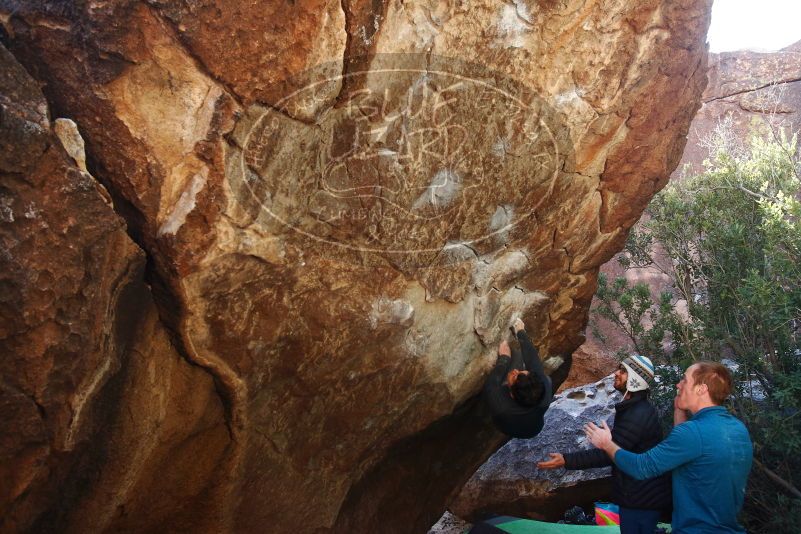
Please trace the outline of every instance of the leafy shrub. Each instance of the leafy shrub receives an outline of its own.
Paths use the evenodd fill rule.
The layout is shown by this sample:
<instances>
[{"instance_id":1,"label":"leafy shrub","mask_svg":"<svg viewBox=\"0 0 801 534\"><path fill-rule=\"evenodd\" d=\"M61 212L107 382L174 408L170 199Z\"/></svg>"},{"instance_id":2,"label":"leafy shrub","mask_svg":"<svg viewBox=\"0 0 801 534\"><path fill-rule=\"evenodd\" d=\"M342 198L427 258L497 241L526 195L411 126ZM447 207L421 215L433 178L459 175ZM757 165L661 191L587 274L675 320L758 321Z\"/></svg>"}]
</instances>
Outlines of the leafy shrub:
<instances>
[{"instance_id":1,"label":"leafy shrub","mask_svg":"<svg viewBox=\"0 0 801 534\"><path fill-rule=\"evenodd\" d=\"M747 425L755 445L755 465L750 478L743 521L750 532L798 531L801 526L801 427L801 215L799 169L795 138L754 139L750 148L731 150L731 135L718 137L702 174L671 182L650 204L643 219L631 231L621 263L628 269L651 268L664 273L670 281L670 288L654 300L648 286L599 277L596 314L607 319L628 336L636 350L664 366L662 379L653 396L667 418L672 418L672 402L679 370L698 360L729 360L738 385L729 406Z\"/></svg>"}]
</instances>

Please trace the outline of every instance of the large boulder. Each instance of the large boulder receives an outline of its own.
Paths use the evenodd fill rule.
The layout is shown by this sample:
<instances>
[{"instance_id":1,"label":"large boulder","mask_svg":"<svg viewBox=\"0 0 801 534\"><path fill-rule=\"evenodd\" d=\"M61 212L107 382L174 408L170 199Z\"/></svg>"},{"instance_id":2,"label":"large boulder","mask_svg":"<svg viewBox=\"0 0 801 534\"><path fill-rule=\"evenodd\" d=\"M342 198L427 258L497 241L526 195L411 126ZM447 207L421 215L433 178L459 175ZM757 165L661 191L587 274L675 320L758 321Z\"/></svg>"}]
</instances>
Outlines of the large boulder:
<instances>
[{"instance_id":1,"label":"large boulder","mask_svg":"<svg viewBox=\"0 0 801 534\"><path fill-rule=\"evenodd\" d=\"M73 119L85 140L87 169L106 187L132 238L147 254L146 275L159 315L151 330L124 325L137 354L164 357L183 369L181 387L151 384L204 409L148 405L137 387L113 388L117 397L103 405L151 418L187 418L183 426L143 448L134 422L105 425L89 411L82 414L121 454L98 456L92 475L69 489L63 502L31 500L30 494L17 493L19 525L55 517L64 530L196 530L222 532L421 532L435 521L449 499L504 438L493 429L477 395L512 315L523 315L545 357L562 356L565 363L553 375L558 385L569 371L571 352L580 345L599 266L620 249L628 229L675 168L707 78L705 37L711 0L569 1L375 2L318 0L263 4L242 0L69 2L0 0L3 41L40 84L55 114ZM71 361L94 372L115 346L67 336L82 351L69 353ZM110 328L113 303L88 306L96 315L63 319ZM104 379L61 381L64 397L54 403L64 410L85 380L97 389ZM115 282L114 270L85 256L82 261ZM118 244L107 260L124 265L128 244ZM96 216L74 224L111 228ZM8 350L18 360L26 350L18 343ZM69 201L54 193L51 200L68 210Z\"/></svg>"},{"instance_id":2,"label":"large boulder","mask_svg":"<svg viewBox=\"0 0 801 534\"><path fill-rule=\"evenodd\" d=\"M611 375L595 383L569 389L556 396L545 417L545 424L541 433L535 438L526 440L512 439L503 446L478 469L449 506L449 510L460 518L476 520L489 514L509 515L554 521L560 519L567 509L578 504L590 508L593 501L609 499L611 467L582 470L540 470L536 462L549 459L548 452L566 453L592 447L582 432L583 425L591 422L598 424L606 420L611 427L614 421L614 405L622 400L622 395L613 388Z\"/></svg>"}]
</instances>

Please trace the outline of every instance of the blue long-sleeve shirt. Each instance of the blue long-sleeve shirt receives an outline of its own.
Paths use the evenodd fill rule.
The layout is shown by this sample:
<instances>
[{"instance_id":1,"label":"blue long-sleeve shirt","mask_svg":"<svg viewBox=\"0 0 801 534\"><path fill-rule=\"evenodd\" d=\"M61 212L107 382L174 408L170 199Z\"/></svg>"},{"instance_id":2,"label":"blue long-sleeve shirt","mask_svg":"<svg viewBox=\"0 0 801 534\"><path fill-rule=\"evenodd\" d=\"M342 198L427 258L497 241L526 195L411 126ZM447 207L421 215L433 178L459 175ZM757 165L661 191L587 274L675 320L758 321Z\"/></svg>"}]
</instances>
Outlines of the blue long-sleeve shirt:
<instances>
[{"instance_id":1,"label":"blue long-sleeve shirt","mask_svg":"<svg viewBox=\"0 0 801 534\"><path fill-rule=\"evenodd\" d=\"M748 475L752 465L753 449L749 434L744 425L723 407L715 406L699 410L690 420L676 426L664 441L643 454L634 454L621 449L616 452L614 460L618 467L629 475L639 479L650 478L672 470L673 492L673 503L672 530L675 534L694 533L745 533L737 521L737 515L742 507Z\"/></svg>"}]
</instances>

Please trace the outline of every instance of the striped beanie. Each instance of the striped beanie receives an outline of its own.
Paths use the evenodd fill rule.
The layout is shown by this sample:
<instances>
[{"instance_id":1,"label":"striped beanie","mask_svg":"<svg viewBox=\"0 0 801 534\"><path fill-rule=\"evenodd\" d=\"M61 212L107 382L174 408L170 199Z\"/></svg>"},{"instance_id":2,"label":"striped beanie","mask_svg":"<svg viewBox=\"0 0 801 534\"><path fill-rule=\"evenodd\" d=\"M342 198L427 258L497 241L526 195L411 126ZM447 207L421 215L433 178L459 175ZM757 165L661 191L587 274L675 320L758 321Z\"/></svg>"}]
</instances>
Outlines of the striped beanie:
<instances>
[{"instance_id":1,"label":"striped beanie","mask_svg":"<svg viewBox=\"0 0 801 534\"><path fill-rule=\"evenodd\" d=\"M654 366L650 359L640 355L634 354L623 360L622 365L626 368L628 375L626 386L628 392L633 392L645 390L649 388L649 381L654 379Z\"/></svg>"}]
</instances>

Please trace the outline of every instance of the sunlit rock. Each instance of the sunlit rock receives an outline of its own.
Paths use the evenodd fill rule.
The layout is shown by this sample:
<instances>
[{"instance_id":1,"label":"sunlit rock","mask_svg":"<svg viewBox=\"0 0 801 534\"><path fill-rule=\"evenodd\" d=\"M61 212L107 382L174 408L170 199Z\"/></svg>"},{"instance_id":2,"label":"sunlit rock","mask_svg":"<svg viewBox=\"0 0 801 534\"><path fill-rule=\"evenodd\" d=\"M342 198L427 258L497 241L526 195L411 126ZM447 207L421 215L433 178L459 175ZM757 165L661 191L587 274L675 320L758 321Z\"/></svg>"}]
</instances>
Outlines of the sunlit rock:
<instances>
[{"instance_id":1,"label":"sunlit rock","mask_svg":"<svg viewBox=\"0 0 801 534\"><path fill-rule=\"evenodd\" d=\"M143 353L176 359L193 388L169 390L200 396L207 408L182 415L193 432L187 448L157 442L148 450L126 424L102 426L102 434L135 457L174 461L163 476L103 478L115 470L111 456L96 467L106 487L90 477L57 519L67 531L144 530L230 532L422 532L439 518L449 497L504 439L492 427L477 395L513 314L523 317L544 358L565 357L580 344L599 266L621 248L628 229L677 164L704 85L709 0L606 1L353 2L325 1L278 3L163 0L74 3L0 0L4 42L41 85L51 106L75 122L86 144L87 167L105 185L130 235L147 254L147 279L167 338L127 329ZM14 513L30 524L52 515L54 500L34 501L21 494ZM152 418L167 408L136 404L130 391L107 405ZM99 373L104 352L75 360ZM2 220L20 217L17 206L2 202ZM110 324L106 304L94 308L96 323ZM129 245L117 245L108 261L123 262ZM38 128L48 128L41 101L34 106ZM62 479L42 477L51 498ZM32 137L30 148L44 151L48 142ZM67 397L82 387L80 380L64 386ZM78 186L95 188L89 175ZM85 411L81 421L101 421Z\"/></svg>"}]
</instances>

